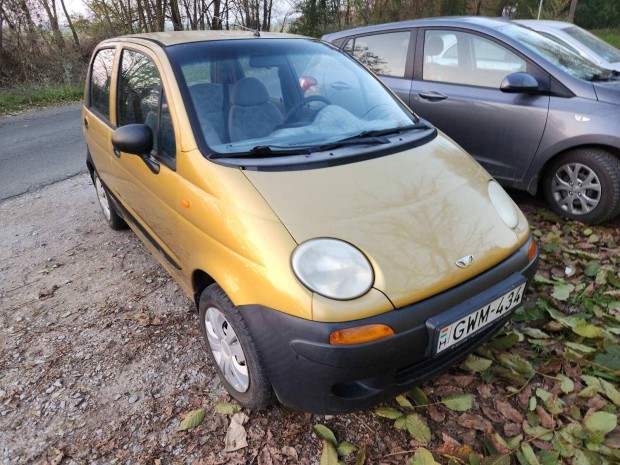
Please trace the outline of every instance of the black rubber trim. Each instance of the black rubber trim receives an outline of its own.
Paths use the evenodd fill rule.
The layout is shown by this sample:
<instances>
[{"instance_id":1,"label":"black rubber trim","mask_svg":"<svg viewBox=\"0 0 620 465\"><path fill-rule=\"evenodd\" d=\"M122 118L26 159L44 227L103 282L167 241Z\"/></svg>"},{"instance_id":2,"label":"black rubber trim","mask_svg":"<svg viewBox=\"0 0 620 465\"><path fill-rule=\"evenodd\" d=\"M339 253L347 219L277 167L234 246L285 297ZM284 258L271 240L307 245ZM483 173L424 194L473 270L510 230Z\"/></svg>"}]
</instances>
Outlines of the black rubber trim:
<instances>
[{"instance_id":1,"label":"black rubber trim","mask_svg":"<svg viewBox=\"0 0 620 465\"><path fill-rule=\"evenodd\" d=\"M429 319L441 316L449 320L456 319L465 312L474 311L526 280L532 279L536 271L538 258L528 261L530 239L515 252L497 265L464 283L417 303L361 320L336 323L309 321L258 304L238 307L252 335L277 397L283 404L302 410L323 414L343 413L371 407L402 392L436 375L460 360L494 334L508 321L509 317L501 318L461 344L449 348L436 357L431 357L432 335L427 324ZM329 336L334 330L373 323L386 324L394 330L395 335L372 342L350 346L329 345Z\"/></svg>"},{"instance_id":2,"label":"black rubber trim","mask_svg":"<svg viewBox=\"0 0 620 465\"><path fill-rule=\"evenodd\" d=\"M140 223L122 204L116 196L111 191L103 181L101 181L103 185L113 202L118 211L120 210L122 218L126 221L128 221L134 225L147 239L164 257L175 269L182 270L181 266L165 251L157 241Z\"/></svg>"}]
</instances>

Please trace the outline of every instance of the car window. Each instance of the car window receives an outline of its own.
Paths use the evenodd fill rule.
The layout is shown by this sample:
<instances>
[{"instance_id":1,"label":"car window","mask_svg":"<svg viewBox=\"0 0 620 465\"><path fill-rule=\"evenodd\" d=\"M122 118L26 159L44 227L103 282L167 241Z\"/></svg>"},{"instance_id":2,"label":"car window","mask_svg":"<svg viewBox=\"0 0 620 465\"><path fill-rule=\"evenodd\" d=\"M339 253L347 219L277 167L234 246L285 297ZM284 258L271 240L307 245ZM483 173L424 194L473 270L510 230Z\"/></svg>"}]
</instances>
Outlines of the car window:
<instances>
[{"instance_id":1,"label":"car window","mask_svg":"<svg viewBox=\"0 0 620 465\"><path fill-rule=\"evenodd\" d=\"M111 77L115 53L115 49L109 48L98 51L93 61L90 80L90 107L95 109L104 117L109 120L110 87Z\"/></svg>"},{"instance_id":2,"label":"car window","mask_svg":"<svg viewBox=\"0 0 620 465\"><path fill-rule=\"evenodd\" d=\"M163 92L161 79L156 66L150 58L137 51L124 49L121 56L121 65L118 86L117 122L119 126L130 124L145 124L150 127L153 133L153 152L162 157L174 160L176 152L170 112Z\"/></svg>"},{"instance_id":3,"label":"car window","mask_svg":"<svg viewBox=\"0 0 620 465\"><path fill-rule=\"evenodd\" d=\"M425 32L424 51L423 78L425 80L494 88L498 88L506 75L525 70L527 65L525 61L507 48L491 40L472 34L454 31L430 30Z\"/></svg>"},{"instance_id":4,"label":"car window","mask_svg":"<svg viewBox=\"0 0 620 465\"><path fill-rule=\"evenodd\" d=\"M542 57L561 70L572 76L580 79L595 80L605 76L608 73L602 68L578 54L573 52L555 41L526 27L515 24L507 24L496 29L499 31L522 44L536 54Z\"/></svg>"},{"instance_id":5,"label":"car window","mask_svg":"<svg viewBox=\"0 0 620 465\"><path fill-rule=\"evenodd\" d=\"M375 74L396 77L404 77L410 36L410 31L398 31L400 32L387 33L357 37L352 46L352 53L354 57Z\"/></svg>"}]
</instances>

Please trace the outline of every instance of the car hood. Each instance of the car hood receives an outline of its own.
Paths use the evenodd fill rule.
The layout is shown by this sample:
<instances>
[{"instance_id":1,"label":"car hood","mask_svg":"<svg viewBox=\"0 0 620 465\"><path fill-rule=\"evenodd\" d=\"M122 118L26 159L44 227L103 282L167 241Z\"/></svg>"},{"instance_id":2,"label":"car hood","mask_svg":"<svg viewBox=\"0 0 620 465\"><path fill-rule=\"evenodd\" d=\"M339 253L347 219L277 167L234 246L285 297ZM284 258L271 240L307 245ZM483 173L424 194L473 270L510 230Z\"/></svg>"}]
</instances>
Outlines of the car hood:
<instances>
[{"instance_id":1,"label":"car hood","mask_svg":"<svg viewBox=\"0 0 620 465\"><path fill-rule=\"evenodd\" d=\"M385 294L396 308L421 300L469 279L503 260L527 240L530 231L522 212L516 231L509 229L498 216L488 197L487 185L491 177L467 154L449 139L441 134L432 141L422 146L374 159L325 168L283 172L245 171L247 177L266 200L297 243L320 237L330 237L344 240L358 247L369 259L375 271L374 287ZM474 255L474 263L465 270L454 264L459 258Z\"/></svg>"},{"instance_id":2,"label":"car hood","mask_svg":"<svg viewBox=\"0 0 620 465\"><path fill-rule=\"evenodd\" d=\"M608 81L594 82L593 86L599 101L607 103L616 105L620 105L620 77L616 77L616 79L612 81Z\"/></svg>"}]
</instances>

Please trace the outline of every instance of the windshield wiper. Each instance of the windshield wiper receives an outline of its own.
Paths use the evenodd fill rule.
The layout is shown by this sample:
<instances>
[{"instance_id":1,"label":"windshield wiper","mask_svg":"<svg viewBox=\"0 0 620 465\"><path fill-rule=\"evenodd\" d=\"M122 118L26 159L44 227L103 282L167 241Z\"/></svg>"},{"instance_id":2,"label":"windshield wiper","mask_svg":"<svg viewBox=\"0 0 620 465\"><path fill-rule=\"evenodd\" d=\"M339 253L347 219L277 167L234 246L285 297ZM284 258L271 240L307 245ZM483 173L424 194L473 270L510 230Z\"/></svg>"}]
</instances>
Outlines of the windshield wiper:
<instances>
[{"instance_id":1,"label":"windshield wiper","mask_svg":"<svg viewBox=\"0 0 620 465\"><path fill-rule=\"evenodd\" d=\"M348 145L370 145L390 143L389 139L382 137L393 134L397 134L406 131L418 129L430 129L431 127L423 122L410 125L378 130L371 130L363 131L355 135L335 142L322 145L318 147L318 151L324 151Z\"/></svg>"},{"instance_id":2,"label":"windshield wiper","mask_svg":"<svg viewBox=\"0 0 620 465\"><path fill-rule=\"evenodd\" d=\"M228 153L217 153L209 155L209 159L234 158L244 157L253 158L270 157L279 156L305 154L310 154L311 152L310 148L306 146L302 147L278 146L276 145L262 145L254 147L250 150L246 152Z\"/></svg>"},{"instance_id":3,"label":"windshield wiper","mask_svg":"<svg viewBox=\"0 0 620 465\"><path fill-rule=\"evenodd\" d=\"M388 139L372 136L373 137L363 136L360 134L331 143L326 144L318 146L315 151L326 151L341 147L355 145L368 145L387 144L391 142Z\"/></svg>"},{"instance_id":4,"label":"windshield wiper","mask_svg":"<svg viewBox=\"0 0 620 465\"><path fill-rule=\"evenodd\" d=\"M348 139L367 137L378 137L388 135L395 134L406 131L420 129L432 129L429 125L425 123L418 123L409 125L379 130L372 130L364 131Z\"/></svg>"},{"instance_id":5,"label":"windshield wiper","mask_svg":"<svg viewBox=\"0 0 620 465\"><path fill-rule=\"evenodd\" d=\"M598 73L593 74L588 80L592 82L594 82L607 81L612 80L613 73L610 71L605 75Z\"/></svg>"}]
</instances>

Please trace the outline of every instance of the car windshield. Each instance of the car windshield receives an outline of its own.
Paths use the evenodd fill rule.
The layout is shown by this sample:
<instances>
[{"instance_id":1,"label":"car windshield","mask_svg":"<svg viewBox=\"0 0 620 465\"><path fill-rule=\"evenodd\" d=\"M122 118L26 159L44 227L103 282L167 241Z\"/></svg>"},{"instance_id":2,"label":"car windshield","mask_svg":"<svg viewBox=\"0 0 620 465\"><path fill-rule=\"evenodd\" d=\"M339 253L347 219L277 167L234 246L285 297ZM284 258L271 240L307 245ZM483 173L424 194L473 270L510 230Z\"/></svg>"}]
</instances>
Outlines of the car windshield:
<instances>
[{"instance_id":1,"label":"car windshield","mask_svg":"<svg viewBox=\"0 0 620 465\"><path fill-rule=\"evenodd\" d=\"M616 48L587 31L576 26L572 26L562 30L573 38L584 45L605 60L611 63L620 62L620 51Z\"/></svg>"},{"instance_id":2,"label":"car windshield","mask_svg":"<svg viewBox=\"0 0 620 465\"><path fill-rule=\"evenodd\" d=\"M168 47L168 53L177 73L189 113L210 151L222 154L241 154L251 152L262 155L291 154L298 150L314 150L349 139L351 143L376 142L377 134L416 128L417 119L413 113L388 92L379 81L354 60L329 46L310 39L282 39L256 38L247 40L207 41Z\"/></svg>"},{"instance_id":3,"label":"car windshield","mask_svg":"<svg viewBox=\"0 0 620 465\"><path fill-rule=\"evenodd\" d=\"M497 29L508 36L516 40L546 59L568 74L579 79L594 80L599 79L608 74L608 71L603 69L555 41L526 27L513 24L508 24Z\"/></svg>"}]
</instances>

